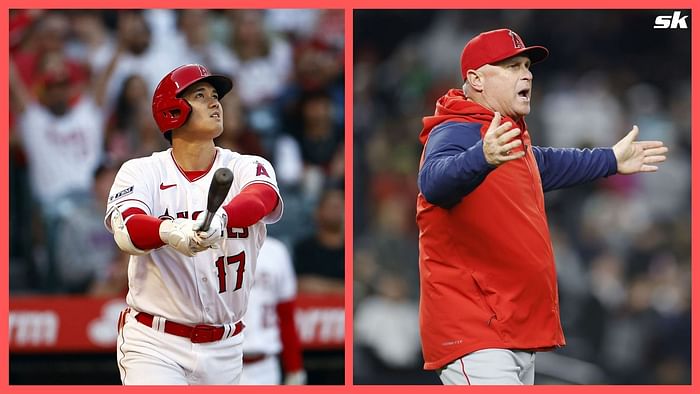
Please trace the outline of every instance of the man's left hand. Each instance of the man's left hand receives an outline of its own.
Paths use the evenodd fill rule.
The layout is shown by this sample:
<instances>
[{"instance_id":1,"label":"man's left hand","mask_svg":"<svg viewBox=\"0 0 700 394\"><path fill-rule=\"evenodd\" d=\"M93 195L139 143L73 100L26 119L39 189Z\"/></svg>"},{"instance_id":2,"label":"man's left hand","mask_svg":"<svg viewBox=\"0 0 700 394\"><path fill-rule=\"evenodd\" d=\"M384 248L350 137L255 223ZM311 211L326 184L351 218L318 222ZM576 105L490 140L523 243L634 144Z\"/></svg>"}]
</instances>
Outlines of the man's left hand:
<instances>
[{"instance_id":1,"label":"man's left hand","mask_svg":"<svg viewBox=\"0 0 700 394\"><path fill-rule=\"evenodd\" d=\"M635 141L639 133L639 128L635 125L629 133L612 147L615 156L617 161L617 174L633 174L639 172L654 172L658 170L658 166L653 165L665 161L668 150L662 141Z\"/></svg>"}]
</instances>

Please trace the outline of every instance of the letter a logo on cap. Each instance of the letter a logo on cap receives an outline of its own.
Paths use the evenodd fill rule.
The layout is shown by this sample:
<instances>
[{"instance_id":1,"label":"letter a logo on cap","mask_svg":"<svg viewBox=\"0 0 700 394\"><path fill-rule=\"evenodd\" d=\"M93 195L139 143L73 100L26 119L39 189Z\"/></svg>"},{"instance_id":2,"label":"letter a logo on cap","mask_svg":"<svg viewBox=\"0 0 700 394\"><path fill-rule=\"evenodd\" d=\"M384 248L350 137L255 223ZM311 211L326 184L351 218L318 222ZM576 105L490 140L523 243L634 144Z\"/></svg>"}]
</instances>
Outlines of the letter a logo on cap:
<instances>
[{"instance_id":1,"label":"letter a logo on cap","mask_svg":"<svg viewBox=\"0 0 700 394\"><path fill-rule=\"evenodd\" d=\"M514 48L524 48L525 46L522 40L515 32L511 31L510 30L508 34L511 36L514 46Z\"/></svg>"}]
</instances>

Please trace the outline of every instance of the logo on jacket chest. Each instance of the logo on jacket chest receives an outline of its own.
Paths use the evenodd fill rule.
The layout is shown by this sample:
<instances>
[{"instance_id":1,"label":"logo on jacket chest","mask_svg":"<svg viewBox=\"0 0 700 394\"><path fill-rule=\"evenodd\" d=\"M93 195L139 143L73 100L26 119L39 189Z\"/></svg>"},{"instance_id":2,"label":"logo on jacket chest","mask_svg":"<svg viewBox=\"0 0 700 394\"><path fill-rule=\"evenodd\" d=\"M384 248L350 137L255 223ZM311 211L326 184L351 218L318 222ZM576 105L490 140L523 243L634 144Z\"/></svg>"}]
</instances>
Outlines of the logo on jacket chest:
<instances>
[{"instance_id":1,"label":"logo on jacket chest","mask_svg":"<svg viewBox=\"0 0 700 394\"><path fill-rule=\"evenodd\" d=\"M189 211L184 211L176 212L174 217L170 214L168 209L166 208L165 212L157 218L163 220L188 219L197 220L200 214L203 214L204 210L195 211L190 213ZM239 239L248 238L249 234L248 226L241 228L227 228L227 238L232 239Z\"/></svg>"}]
</instances>

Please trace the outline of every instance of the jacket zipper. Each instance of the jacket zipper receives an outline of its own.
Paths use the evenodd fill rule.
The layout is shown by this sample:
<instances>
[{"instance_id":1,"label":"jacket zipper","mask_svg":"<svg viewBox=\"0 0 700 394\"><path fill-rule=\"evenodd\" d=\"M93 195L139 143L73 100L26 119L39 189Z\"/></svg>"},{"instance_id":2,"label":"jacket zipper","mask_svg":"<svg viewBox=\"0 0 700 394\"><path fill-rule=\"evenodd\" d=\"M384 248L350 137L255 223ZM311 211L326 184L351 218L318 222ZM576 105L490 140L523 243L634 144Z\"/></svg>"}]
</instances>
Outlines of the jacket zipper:
<instances>
[{"instance_id":1,"label":"jacket zipper","mask_svg":"<svg viewBox=\"0 0 700 394\"><path fill-rule=\"evenodd\" d=\"M523 137L521 137L522 144L525 150L525 156L524 156L527 168L531 178L530 186L536 203L537 208L540 212L544 213L540 206L537 196L538 195L534 184L535 184L534 179L535 181L534 173L530 164L528 156L529 156L528 145L525 141Z\"/></svg>"}]
</instances>

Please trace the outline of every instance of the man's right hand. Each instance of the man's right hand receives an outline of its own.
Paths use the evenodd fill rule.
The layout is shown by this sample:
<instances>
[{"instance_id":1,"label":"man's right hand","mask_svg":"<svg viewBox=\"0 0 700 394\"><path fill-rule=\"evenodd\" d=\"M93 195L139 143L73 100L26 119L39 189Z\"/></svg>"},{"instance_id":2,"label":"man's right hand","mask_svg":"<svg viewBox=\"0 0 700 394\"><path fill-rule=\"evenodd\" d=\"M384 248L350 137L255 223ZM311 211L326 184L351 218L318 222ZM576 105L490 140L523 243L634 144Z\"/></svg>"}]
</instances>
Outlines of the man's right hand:
<instances>
[{"instance_id":1,"label":"man's right hand","mask_svg":"<svg viewBox=\"0 0 700 394\"><path fill-rule=\"evenodd\" d=\"M225 209L222 206L214 215L207 231L201 231L200 229L206 216L205 214L200 214L194 224L195 234L194 241L200 248L210 248L208 247L216 248L216 246L221 240L226 238L227 230L226 228L228 220Z\"/></svg>"},{"instance_id":2,"label":"man's right hand","mask_svg":"<svg viewBox=\"0 0 700 394\"><path fill-rule=\"evenodd\" d=\"M195 233L194 228L195 222L190 219L179 218L174 220L165 220L160 224L159 233L161 240L186 256L193 257L196 253L206 249L207 247L199 245L195 242Z\"/></svg>"},{"instance_id":3,"label":"man's right hand","mask_svg":"<svg viewBox=\"0 0 700 394\"><path fill-rule=\"evenodd\" d=\"M510 129L513 126L511 122L507 122L501 125L501 114L495 111L495 115L488 129L483 138L483 150L486 161L491 165L497 167L509 161L523 157L526 154L524 150L513 153L513 149L520 146L522 142L519 138L515 138L522 132L519 128Z\"/></svg>"}]
</instances>

